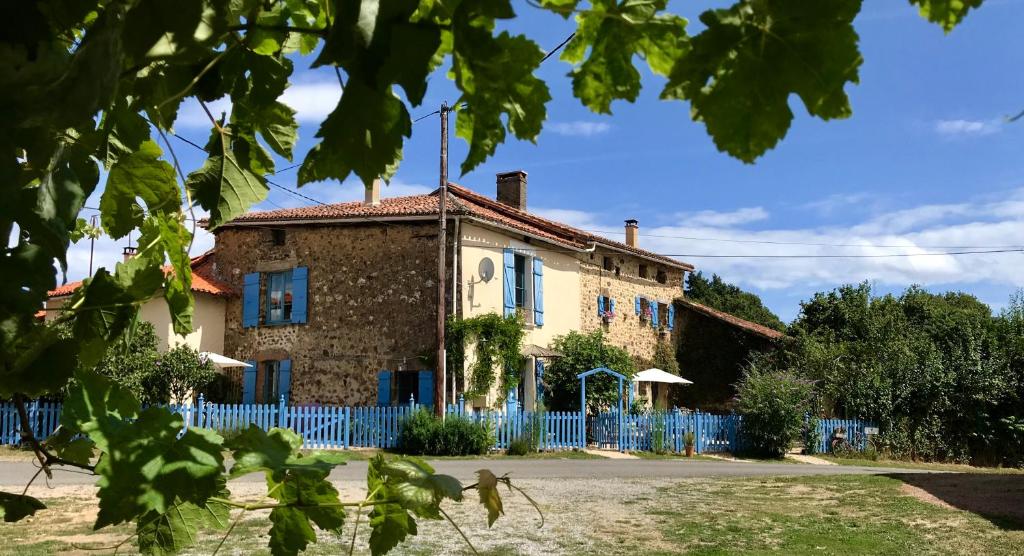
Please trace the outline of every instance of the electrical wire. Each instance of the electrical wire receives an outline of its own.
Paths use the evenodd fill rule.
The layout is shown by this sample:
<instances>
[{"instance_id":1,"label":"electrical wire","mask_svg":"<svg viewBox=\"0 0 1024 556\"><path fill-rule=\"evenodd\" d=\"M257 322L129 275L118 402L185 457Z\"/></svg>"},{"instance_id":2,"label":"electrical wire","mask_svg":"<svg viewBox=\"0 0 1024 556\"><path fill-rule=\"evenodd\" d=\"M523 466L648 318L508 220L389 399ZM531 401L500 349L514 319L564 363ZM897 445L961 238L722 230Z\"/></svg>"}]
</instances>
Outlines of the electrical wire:
<instances>
[{"instance_id":1,"label":"electrical wire","mask_svg":"<svg viewBox=\"0 0 1024 556\"><path fill-rule=\"evenodd\" d=\"M892 248L951 249L1009 249L1024 248L1022 244L1002 245L918 245L914 244L904 245L896 245L861 243L832 243L775 241L771 240L751 240L728 238L700 237L651 234L639 234L643 237L652 238L677 239L699 241L757 244L807 246L832 247ZM587 229L582 230L593 233L616 235L625 235L625 231L618 231Z\"/></svg>"}]
</instances>

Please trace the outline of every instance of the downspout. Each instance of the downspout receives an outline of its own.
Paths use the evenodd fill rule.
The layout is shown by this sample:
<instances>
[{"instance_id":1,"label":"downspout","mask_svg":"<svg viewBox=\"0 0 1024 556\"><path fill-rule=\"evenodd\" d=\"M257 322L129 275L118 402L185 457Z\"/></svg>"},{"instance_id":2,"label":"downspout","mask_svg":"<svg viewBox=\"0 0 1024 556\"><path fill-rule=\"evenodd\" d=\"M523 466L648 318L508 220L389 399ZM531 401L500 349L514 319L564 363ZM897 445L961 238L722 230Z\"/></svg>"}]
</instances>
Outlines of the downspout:
<instances>
[{"instance_id":1,"label":"downspout","mask_svg":"<svg viewBox=\"0 0 1024 556\"><path fill-rule=\"evenodd\" d=\"M454 222L454 235L452 264L453 268L452 275L452 310L450 315L456 318L461 318L459 311L459 299L461 295L460 291L462 286L461 279L461 274L459 271L459 254L461 247L460 218L455 215ZM450 388L452 404L456 404L456 378L454 373L450 380L451 386ZM459 408L460 413L463 408Z\"/></svg>"}]
</instances>

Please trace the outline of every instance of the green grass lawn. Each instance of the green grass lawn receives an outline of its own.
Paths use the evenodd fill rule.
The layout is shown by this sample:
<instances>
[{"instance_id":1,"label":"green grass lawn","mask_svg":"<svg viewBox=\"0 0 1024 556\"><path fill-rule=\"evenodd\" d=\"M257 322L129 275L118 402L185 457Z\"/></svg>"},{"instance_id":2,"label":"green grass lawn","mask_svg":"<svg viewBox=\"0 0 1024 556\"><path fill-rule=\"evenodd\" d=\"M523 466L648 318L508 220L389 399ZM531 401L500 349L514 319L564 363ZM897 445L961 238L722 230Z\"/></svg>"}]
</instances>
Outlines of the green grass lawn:
<instances>
[{"instance_id":1,"label":"green grass lawn","mask_svg":"<svg viewBox=\"0 0 1024 556\"><path fill-rule=\"evenodd\" d=\"M1012 468L979 467L967 465L926 462L916 462L899 460L881 459L875 460L856 458L837 457L829 455L815 455L818 457L845 466L899 468L966 473L986 473L1019 474L1024 473L1024 469Z\"/></svg>"},{"instance_id":2,"label":"green grass lawn","mask_svg":"<svg viewBox=\"0 0 1024 556\"><path fill-rule=\"evenodd\" d=\"M814 477L689 481L662 490L663 497L648 513L660 535L647 554L728 554L741 552L753 554L1019 554L1024 542L1024 519L999 516L985 517L974 512L942 507L919 500L903 490L904 481L899 478L883 476ZM1024 483L1017 476L1009 475L1010 488L1023 489Z\"/></svg>"}]
</instances>

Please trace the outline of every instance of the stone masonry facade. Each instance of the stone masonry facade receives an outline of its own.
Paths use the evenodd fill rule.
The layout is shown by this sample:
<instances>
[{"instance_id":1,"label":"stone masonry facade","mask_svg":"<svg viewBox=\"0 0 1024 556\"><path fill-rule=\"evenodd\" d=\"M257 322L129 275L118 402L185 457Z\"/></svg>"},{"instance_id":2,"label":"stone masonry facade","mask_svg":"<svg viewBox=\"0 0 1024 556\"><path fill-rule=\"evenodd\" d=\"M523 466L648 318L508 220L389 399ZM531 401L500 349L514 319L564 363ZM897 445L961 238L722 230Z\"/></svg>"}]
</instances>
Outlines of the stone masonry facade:
<instances>
[{"instance_id":1,"label":"stone masonry facade","mask_svg":"<svg viewBox=\"0 0 1024 556\"><path fill-rule=\"evenodd\" d=\"M648 361L652 358L658 342L670 342L674 347L679 330L676 325L670 332L665 325L657 329L635 312L635 297L640 296L670 305L673 300L683 296L683 270L678 268L622 253L599 249L588 255L583 255L580 264L581 295L580 306L582 331L589 332L602 329L609 343L626 349L635 359ZM597 298L602 295L614 299L616 303L616 316L610 323L604 323L597 313ZM663 308L659 324L667 324L667 309ZM645 267L646 277L641 276L641 264ZM606 271L606 256L611 267Z\"/></svg>"},{"instance_id":2,"label":"stone masonry facade","mask_svg":"<svg viewBox=\"0 0 1024 556\"><path fill-rule=\"evenodd\" d=\"M216 233L216 274L240 292L245 273L272 272L303 266L308 268L307 323L242 327L242 298L232 298L226 306L225 355L242 360L292 359L291 398L294 404L338 404L358 406L377 404L377 373L383 369L417 370L431 368L423 362L432 360L436 339L436 271L437 236L436 221L421 222L272 226L286 231L283 245L276 245L271 227L237 226L223 228Z\"/></svg>"}]
</instances>

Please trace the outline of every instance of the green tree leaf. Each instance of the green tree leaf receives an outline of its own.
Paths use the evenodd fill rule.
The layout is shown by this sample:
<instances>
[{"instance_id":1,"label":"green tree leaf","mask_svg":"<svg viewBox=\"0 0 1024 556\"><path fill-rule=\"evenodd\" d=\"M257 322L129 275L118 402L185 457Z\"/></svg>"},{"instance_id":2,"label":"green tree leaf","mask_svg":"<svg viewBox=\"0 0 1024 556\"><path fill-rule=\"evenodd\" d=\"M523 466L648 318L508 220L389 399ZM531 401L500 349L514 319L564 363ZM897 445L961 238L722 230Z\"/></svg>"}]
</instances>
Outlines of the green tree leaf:
<instances>
[{"instance_id":1,"label":"green tree leaf","mask_svg":"<svg viewBox=\"0 0 1024 556\"><path fill-rule=\"evenodd\" d=\"M208 158L201 169L189 175L186 185L191 191L196 203L210 212L209 226L211 230L246 212L250 206L265 199L269 190L263 177L254 173L237 159L234 152L225 148L215 155Z\"/></svg>"},{"instance_id":2,"label":"green tree leaf","mask_svg":"<svg viewBox=\"0 0 1024 556\"><path fill-rule=\"evenodd\" d=\"M47 508L42 502L34 497L4 492L0 492L0 517L2 517L4 522L16 522L26 517L34 515L37 511Z\"/></svg>"},{"instance_id":3,"label":"green tree leaf","mask_svg":"<svg viewBox=\"0 0 1024 556\"><path fill-rule=\"evenodd\" d=\"M208 530L225 530L228 525L230 508L225 504L211 501L202 506L178 500L162 515L152 511L139 518L137 529L139 550L144 554L152 554L160 556L177 554L188 548L194 546L201 531ZM227 494L219 493L222 497Z\"/></svg>"},{"instance_id":4,"label":"green tree leaf","mask_svg":"<svg viewBox=\"0 0 1024 556\"><path fill-rule=\"evenodd\" d=\"M513 36L506 32L493 36L489 27L481 24L478 16L472 10L478 5L470 2L461 4L453 21L453 60L451 72L457 86L462 93L457 104L456 135L469 142L469 151L461 166L461 174L466 174L493 154L498 145L506 139L506 125L501 119L506 116L508 129L516 138L533 141L540 132L546 116L546 104L551 98L547 85L533 74L543 55L537 44L521 35Z\"/></svg>"},{"instance_id":5,"label":"green tree leaf","mask_svg":"<svg viewBox=\"0 0 1024 556\"><path fill-rule=\"evenodd\" d=\"M144 213L177 212L180 205L180 198L173 167L168 163L159 159L162 152L154 142L146 141L139 150L121 158L111 167L104 192L100 200L101 222L106 232L114 239L122 238L135 228L142 225ZM145 211L139 203L138 197L145 203Z\"/></svg>"},{"instance_id":6,"label":"green tree leaf","mask_svg":"<svg viewBox=\"0 0 1024 556\"><path fill-rule=\"evenodd\" d=\"M299 171L299 185L331 178L342 181L354 172L367 185L379 177L386 179L393 175L401 158L403 138L411 136L411 121L404 103L390 90L380 91L372 89L358 80L350 80L345 88L338 105L322 124L316 135L323 140L309 152Z\"/></svg>"},{"instance_id":7,"label":"green tree leaf","mask_svg":"<svg viewBox=\"0 0 1024 556\"><path fill-rule=\"evenodd\" d=\"M862 59L857 47L858 37L851 23L861 7L860 0L799 1L767 0L763 2L741 2L728 9L706 11L700 17L707 28L691 40L691 52L677 61L661 98L689 99L693 120L703 121L719 149L749 163L773 147L786 134L793 116L788 105L789 96L795 93L801 98L810 114L824 119L843 118L852 114L844 88L847 82L859 82L858 71Z\"/></svg>"},{"instance_id":8,"label":"green tree leaf","mask_svg":"<svg viewBox=\"0 0 1024 556\"><path fill-rule=\"evenodd\" d=\"M132 418L139 414L140 405L128 390L91 370L78 369L75 373L75 386L71 388L63 403L61 417L61 426L67 428L72 432L80 432L86 435L103 451L110 451L110 436L116 434L124 425L124 419Z\"/></svg>"},{"instance_id":9,"label":"green tree leaf","mask_svg":"<svg viewBox=\"0 0 1024 556\"><path fill-rule=\"evenodd\" d=\"M287 507L277 507L270 512L270 519L273 525L270 530L270 536L269 545L274 556L294 555L305 550L309 543L315 543L317 537L306 515L297 508Z\"/></svg>"},{"instance_id":10,"label":"green tree leaf","mask_svg":"<svg viewBox=\"0 0 1024 556\"><path fill-rule=\"evenodd\" d=\"M984 0L910 0L910 4L918 5L921 16L932 22L940 25L947 34L965 18L969 10L980 7Z\"/></svg>"},{"instance_id":11,"label":"green tree leaf","mask_svg":"<svg viewBox=\"0 0 1024 556\"><path fill-rule=\"evenodd\" d=\"M658 14L666 8L667 0L651 2L642 0L604 0L593 2L593 8L577 15L578 29L562 55L562 59L574 63L584 62L571 71L574 93L587 107L596 112L609 114L611 102L616 99L635 101L641 88L640 75L633 63L634 56L642 56L655 74L667 76L686 47L686 20L678 16ZM589 47L590 55L583 61Z\"/></svg>"}]
</instances>

